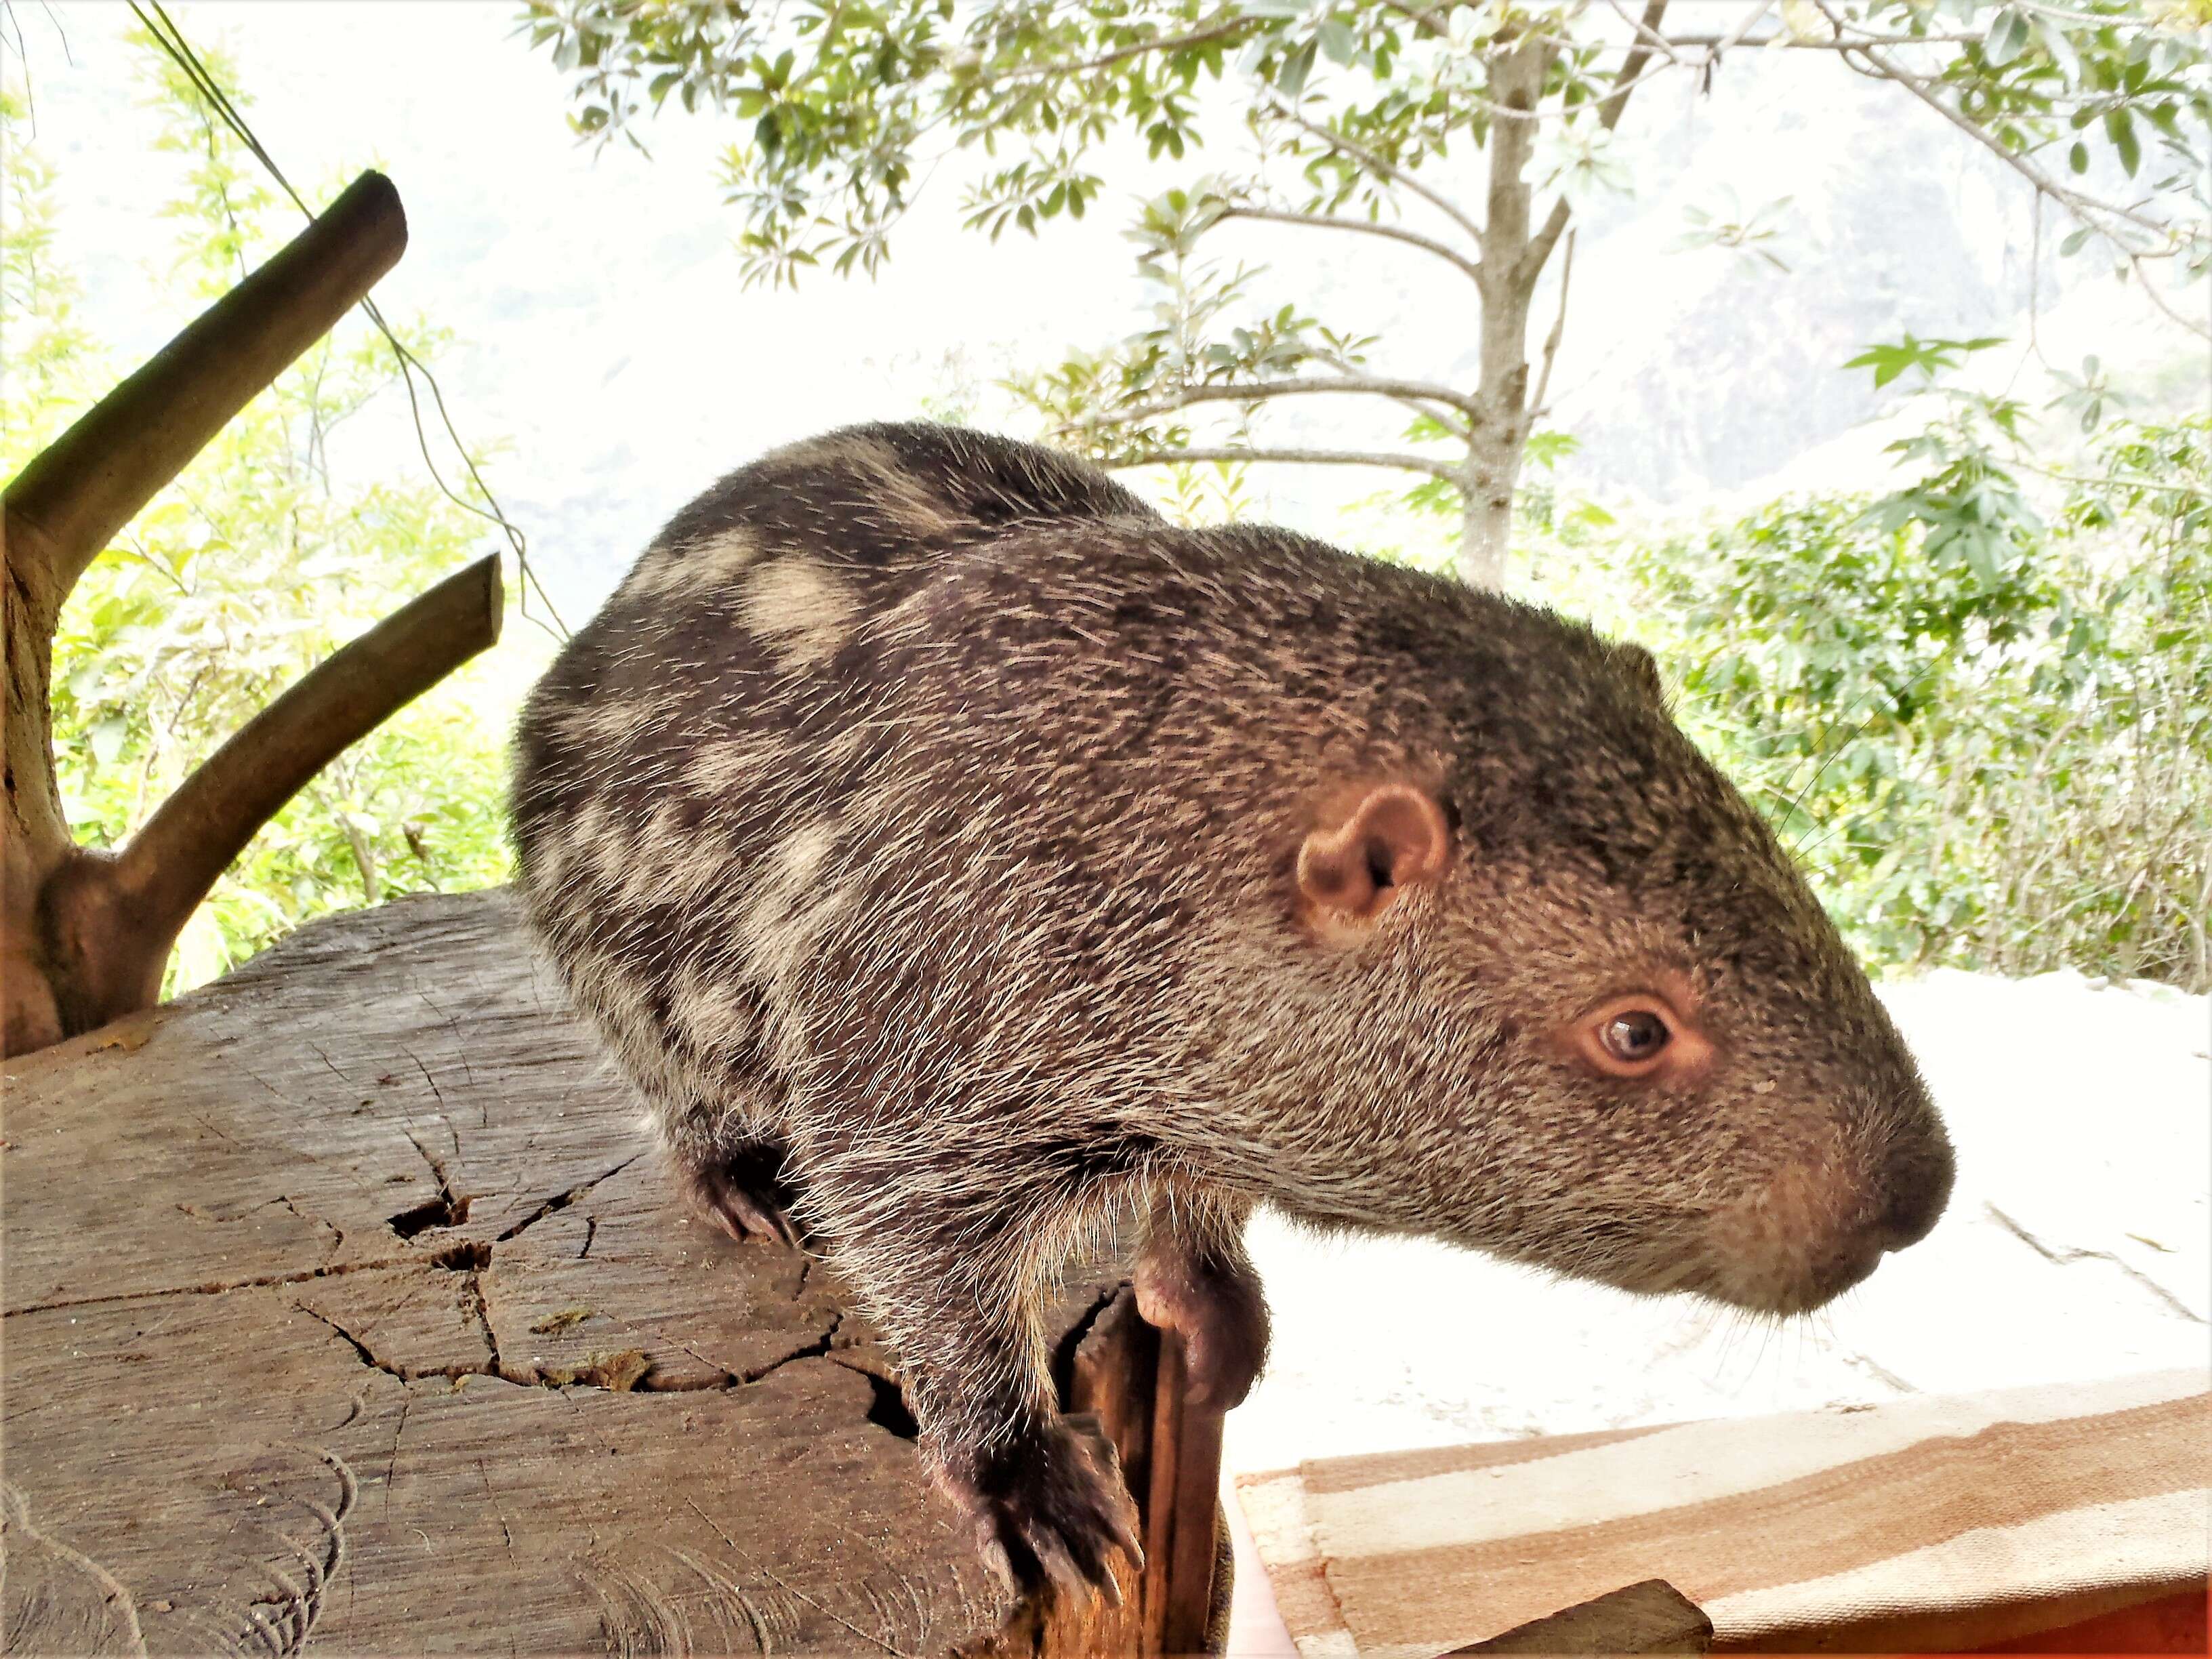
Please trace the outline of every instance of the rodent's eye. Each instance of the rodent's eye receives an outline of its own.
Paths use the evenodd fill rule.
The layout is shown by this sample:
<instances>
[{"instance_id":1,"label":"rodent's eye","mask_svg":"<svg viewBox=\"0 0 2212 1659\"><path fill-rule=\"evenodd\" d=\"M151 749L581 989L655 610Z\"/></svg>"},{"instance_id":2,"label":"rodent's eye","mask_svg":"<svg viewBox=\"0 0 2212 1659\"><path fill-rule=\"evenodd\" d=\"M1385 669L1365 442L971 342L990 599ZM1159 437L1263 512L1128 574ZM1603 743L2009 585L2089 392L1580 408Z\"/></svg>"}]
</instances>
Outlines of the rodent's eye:
<instances>
[{"instance_id":1,"label":"rodent's eye","mask_svg":"<svg viewBox=\"0 0 2212 1659\"><path fill-rule=\"evenodd\" d=\"M1706 1074L1716 1052L1714 1041L1701 1021L1696 994L1678 973L1662 975L1674 981L1622 993L1575 1016L1568 1024L1554 1029L1555 1052L1602 1078L1644 1083L1674 1091L1692 1085Z\"/></svg>"},{"instance_id":2,"label":"rodent's eye","mask_svg":"<svg viewBox=\"0 0 2212 1659\"><path fill-rule=\"evenodd\" d=\"M1632 1008L1613 1013L1601 1024L1597 1034L1599 1042L1607 1056L1625 1066L1639 1066L1656 1057L1667 1045L1672 1035L1665 1018L1650 1008Z\"/></svg>"}]
</instances>

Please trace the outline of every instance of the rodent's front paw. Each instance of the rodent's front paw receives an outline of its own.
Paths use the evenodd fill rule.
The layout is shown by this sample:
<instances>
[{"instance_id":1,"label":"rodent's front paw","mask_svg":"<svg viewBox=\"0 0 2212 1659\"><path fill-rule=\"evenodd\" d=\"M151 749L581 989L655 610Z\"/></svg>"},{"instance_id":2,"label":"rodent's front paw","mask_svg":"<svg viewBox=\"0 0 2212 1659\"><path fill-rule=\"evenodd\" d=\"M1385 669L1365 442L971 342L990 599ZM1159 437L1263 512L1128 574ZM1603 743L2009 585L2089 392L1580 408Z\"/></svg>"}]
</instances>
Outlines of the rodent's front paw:
<instances>
[{"instance_id":1,"label":"rodent's front paw","mask_svg":"<svg viewBox=\"0 0 2212 1659\"><path fill-rule=\"evenodd\" d=\"M1182 1338L1187 1390L1193 1403L1227 1410L1242 1403L1263 1369L1269 1344L1270 1320L1259 1281L1249 1268L1224 1270L1181 1256L1148 1255L1139 1262L1133 1279L1139 1311L1148 1323Z\"/></svg>"},{"instance_id":2,"label":"rodent's front paw","mask_svg":"<svg viewBox=\"0 0 2212 1659\"><path fill-rule=\"evenodd\" d=\"M1140 1571L1143 1562L1137 1510L1122 1479L1116 1454L1093 1416L1078 1413L1054 1420L975 1457L958 1460L943 1476L947 1488L973 1520L982 1558L1010 1588L1028 1594L1050 1584L1057 1594L1079 1602L1095 1595L1118 1607L1121 1597L1112 1571L1111 1553L1118 1547Z\"/></svg>"}]
</instances>

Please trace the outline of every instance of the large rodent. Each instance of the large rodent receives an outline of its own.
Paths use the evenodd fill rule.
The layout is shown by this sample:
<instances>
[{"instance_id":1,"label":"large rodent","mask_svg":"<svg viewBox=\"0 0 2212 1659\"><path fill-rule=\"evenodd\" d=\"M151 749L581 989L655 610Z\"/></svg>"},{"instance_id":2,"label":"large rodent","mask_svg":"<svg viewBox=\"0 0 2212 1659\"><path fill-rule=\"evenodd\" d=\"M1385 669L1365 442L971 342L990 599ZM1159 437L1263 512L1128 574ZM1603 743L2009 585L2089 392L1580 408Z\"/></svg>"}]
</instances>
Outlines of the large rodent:
<instances>
[{"instance_id":1,"label":"large rodent","mask_svg":"<svg viewBox=\"0 0 2212 1659\"><path fill-rule=\"evenodd\" d=\"M1109 1453L1056 1412L1037 1324L1042 1288L1070 1245L1117 1212L1142 1217L1139 1305L1186 1338L1194 1384L1224 1403L1242 1398L1263 1360L1267 1318L1240 1233L1257 1202L1320 1226L1426 1235L1639 1291L1691 1291L1778 1315L1820 1305L1935 1224L1951 1182L1950 1147L1913 1062L1844 943L1758 815L1673 723L1652 659L1549 611L1263 528L1175 528L1097 471L1048 451L933 425L857 427L778 451L732 474L677 515L533 692L522 721L513 812L533 925L655 1116L683 1179L736 1233L804 1231L847 1273L897 1355L927 1459L1013 1580L1103 1585L1133 1514Z\"/></svg>"}]
</instances>

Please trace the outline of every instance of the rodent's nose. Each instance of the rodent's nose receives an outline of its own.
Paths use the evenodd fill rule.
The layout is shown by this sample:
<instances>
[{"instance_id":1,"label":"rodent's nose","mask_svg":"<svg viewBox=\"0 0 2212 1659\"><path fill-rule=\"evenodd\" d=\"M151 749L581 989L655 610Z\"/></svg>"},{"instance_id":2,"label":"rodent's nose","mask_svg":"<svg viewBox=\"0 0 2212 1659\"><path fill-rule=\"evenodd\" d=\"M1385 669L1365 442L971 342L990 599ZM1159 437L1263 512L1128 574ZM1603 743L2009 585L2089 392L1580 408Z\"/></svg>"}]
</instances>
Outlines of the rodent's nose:
<instances>
[{"instance_id":1,"label":"rodent's nose","mask_svg":"<svg viewBox=\"0 0 2212 1659\"><path fill-rule=\"evenodd\" d=\"M1891 1251L1904 1249L1926 1237L1946 1209L1955 1175L1954 1155L1939 1128L1926 1138L1911 1139L1893 1150L1884 1173L1887 1200L1879 1226L1882 1248Z\"/></svg>"}]
</instances>

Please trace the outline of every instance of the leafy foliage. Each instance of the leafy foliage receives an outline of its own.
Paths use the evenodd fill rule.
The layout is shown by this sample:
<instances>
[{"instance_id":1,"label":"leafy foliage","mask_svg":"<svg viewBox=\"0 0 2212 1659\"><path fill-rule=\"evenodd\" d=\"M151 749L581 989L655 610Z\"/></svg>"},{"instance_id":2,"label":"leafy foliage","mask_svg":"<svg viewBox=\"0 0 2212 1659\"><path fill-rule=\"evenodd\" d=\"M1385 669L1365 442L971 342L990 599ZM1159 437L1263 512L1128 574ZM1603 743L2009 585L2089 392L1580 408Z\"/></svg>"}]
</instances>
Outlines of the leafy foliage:
<instances>
[{"instance_id":1,"label":"leafy foliage","mask_svg":"<svg viewBox=\"0 0 2212 1659\"><path fill-rule=\"evenodd\" d=\"M64 810L81 841L115 846L220 742L319 659L469 557L475 522L429 486L390 480L349 483L331 457L343 429L397 380L383 342L349 320L249 405L89 569L64 607L54 645L52 713ZM212 976L317 914L407 891L480 885L503 878L501 721L485 721L482 705L513 695L500 664L480 659L345 753L264 828L188 926L169 971L170 992ZM12 101L4 109L4 187L13 221L4 254L10 369L0 394L0 461L13 473L112 382L115 367L76 320L76 283L58 254L53 173L23 137ZM161 297L190 316L275 249L288 231L246 157L181 76L149 48L150 96L165 118L161 149L180 159L177 192L164 210L177 225L176 254ZM428 357L442 339L419 323L402 331L411 350Z\"/></svg>"},{"instance_id":2,"label":"leafy foliage","mask_svg":"<svg viewBox=\"0 0 2212 1659\"><path fill-rule=\"evenodd\" d=\"M2067 966L2212 990L2212 418L2166 424L2121 422L2101 432L2095 469L2070 481L2051 522L2037 516L2007 458L1984 441L2006 428L1945 419L1904 452L1935 471L1881 500L1831 498L1780 501L1729 526L1631 551L1629 622L1677 672L1682 716L1758 801L1869 954L1891 964L1947 963L2019 974Z\"/></svg>"},{"instance_id":3,"label":"leafy foliage","mask_svg":"<svg viewBox=\"0 0 2212 1659\"><path fill-rule=\"evenodd\" d=\"M1150 156L1182 158L1202 147L1201 110L1210 86L1228 86L1255 122L1322 98L1343 134L1401 173L1486 142L1495 108L1490 79L1498 48L1539 33L1560 46L1544 89L1564 118L1547 180L1604 167L1597 114L1630 34L1615 15L1567 0L1401 6L1365 0L1089 0L1077 6L1006 0L957 9L946 0L814 0L765 9L721 0L527 0L520 30L570 76L579 133L639 142L641 120L672 99L686 111L712 110L750 126L731 155L731 198L743 210L756 280L790 281L802 265L876 269L936 149L1022 148L1021 157L975 188L976 222L994 231L1081 214L1103 183L1087 159L1109 133L1140 137ZM2031 156L2097 129L2133 179L2150 143L2178 177L2202 168L2201 133L2212 120L2201 18L2170 0L2164 10L2125 0L2084 0L2063 7L2033 0L1849 0L1827 7L1787 6L1755 42L1834 52L1876 73L1894 63L2008 152ZM1393 183L1344 148L1295 148L1318 211L1402 206ZM2203 227L2175 222L2172 234L2201 243ZM1680 58L1694 61L1697 38L1684 33Z\"/></svg>"},{"instance_id":4,"label":"leafy foliage","mask_svg":"<svg viewBox=\"0 0 2212 1659\"><path fill-rule=\"evenodd\" d=\"M2128 269L2168 258L2200 273L2209 250L2203 135L2212 125L2212 55L2180 10L2169 21L2133 0L1792 0L1713 33L1712 7L1597 7L1582 0L801 0L765 8L729 0L526 0L520 29L571 77L576 131L595 141L641 138L647 117L672 102L741 126L723 168L750 282L793 284L810 269L876 272L925 182L951 162L966 224L994 239L1087 213L1103 192L1103 155L1188 163L1189 174L1141 203L1131 231L1149 324L1117 343L1091 343L1013 384L1042 416L1047 437L1119 466L1226 443L1259 460L1389 465L1427 475L1420 491L1460 515L1463 574L1496 580L1525 441L1542 419L1548 371L1527 363L1529 307L1566 227L1591 198L1628 189L1631 156L1614 127L1637 84L1665 73L1711 76L1741 45L1820 52L1925 103L2029 178L2077 222L2068 252L2094 243ZM1452 360L1454 337L1477 345L1478 384L1438 386L1366 368L1377 341L1353 320L1317 319L1297 291L1246 262L1200 255L1253 218L1395 241L1455 264L1477 289L1422 336L1416 363ZM1264 404L1327 388L1395 419L1382 399L1421 410L1431 445L1321 452L1268 444L1256 429ZM1692 210L1685 240L1784 271L1770 207ZM2128 179L2124 200L2106 201L2080 177L2105 149ZM1226 137L1237 150L1201 170L1201 153ZM1200 404L1217 404L1226 422L1176 417ZM1490 173L1472 191L1471 156Z\"/></svg>"}]
</instances>

